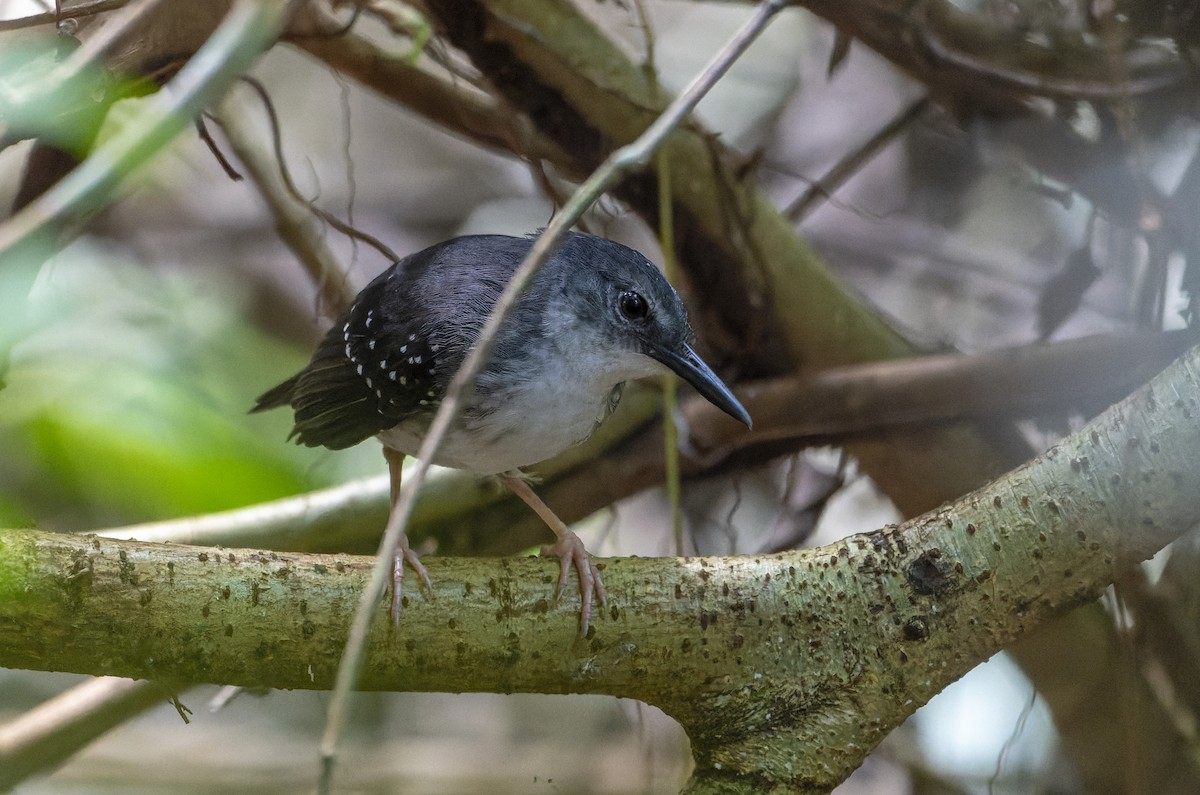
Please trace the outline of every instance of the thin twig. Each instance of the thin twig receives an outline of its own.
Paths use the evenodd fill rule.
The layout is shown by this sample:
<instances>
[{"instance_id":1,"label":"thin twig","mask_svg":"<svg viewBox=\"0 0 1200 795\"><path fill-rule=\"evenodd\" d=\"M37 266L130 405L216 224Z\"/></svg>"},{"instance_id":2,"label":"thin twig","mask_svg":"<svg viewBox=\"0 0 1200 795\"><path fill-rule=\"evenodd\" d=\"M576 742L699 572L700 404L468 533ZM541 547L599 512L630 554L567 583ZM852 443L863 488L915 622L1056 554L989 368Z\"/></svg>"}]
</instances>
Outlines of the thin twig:
<instances>
[{"instance_id":1,"label":"thin twig","mask_svg":"<svg viewBox=\"0 0 1200 795\"><path fill-rule=\"evenodd\" d=\"M279 173L284 186L295 201L305 204L310 212L353 241L361 241L375 249L392 264L400 258L393 250L380 240L366 232L355 228L351 222L343 222L338 217L316 205L315 200L305 199L293 181L283 153L281 127L276 110L264 85L254 77L244 76L243 81L257 93L264 106L272 132L272 141Z\"/></svg>"},{"instance_id":2,"label":"thin twig","mask_svg":"<svg viewBox=\"0 0 1200 795\"><path fill-rule=\"evenodd\" d=\"M88 1L57 10L53 10L8 20L0 20L0 32L9 31L54 24L63 19L84 17L108 12L125 6L130 0L88 0Z\"/></svg>"},{"instance_id":3,"label":"thin twig","mask_svg":"<svg viewBox=\"0 0 1200 795\"><path fill-rule=\"evenodd\" d=\"M819 202L831 197L845 182L863 167L901 132L924 113L931 103L929 97L923 97L909 106L862 145L842 159L826 174L812 184L784 210L784 215L793 222L800 223L817 207Z\"/></svg>"},{"instance_id":4,"label":"thin twig","mask_svg":"<svg viewBox=\"0 0 1200 795\"><path fill-rule=\"evenodd\" d=\"M666 500L671 519L674 553L678 556L685 555L685 546L680 469L679 432L673 421L678 405L678 383L674 374L668 373L662 377L664 477ZM668 151L660 149L655 160L658 195L658 227L659 247L662 253L664 274L673 285L679 276L674 231L674 200L670 170L670 157ZM644 0L635 0L635 6L645 41L644 71L654 99L658 101L661 88L655 63L655 35Z\"/></svg>"},{"instance_id":5,"label":"thin twig","mask_svg":"<svg viewBox=\"0 0 1200 795\"><path fill-rule=\"evenodd\" d=\"M285 163L278 159L280 154L277 142L274 160L256 142L248 127L244 104L228 101L223 104L214 117L234 153L244 166L274 218L277 234L302 264L318 291L318 309L327 316L334 317L352 303L355 291L342 264L326 243L311 204L298 196L288 177Z\"/></svg>"},{"instance_id":6,"label":"thin twig","mask_svg":"<svg viewBox=\"0 0 1200 795\"><path fill-rule=\"evenodd\" d=\"M395 509L387 524L368 586L364 589L340 663L321 744L321 774L319 792L330 792L337 745L346 718L350 694L359 678L367 637L389 579L394 556L413 509L416 494L424 482L431 463L459 409L462 399L491 355L499 329L542 265L569 229L596 200L626 174L647 164L658 147L757 37L773 17L788 4L786 0L767 0L693 81L637 140L614 151L574 194L533 245L527 257L514 274L480 332L479 339L451 381L419 451L414 469L407 474Z\"/></svg>"},{"instance_id":7,"label":"thin twig","mask_svg":"<svg viewBox=\"0 0 1200 795\"><path fill-rule=\"evenodd\" d=\"M198 136L230 180L234 182L244 181L244 176L233 166L209 131L203 115L197 118L195 125Z\"/></svg>"},{"instance_id":8,"label":"thin twig","mask_svg":"<svg viewBox=\"0 0 1200 795\"><path fill-rule=\"evenodd\" d=\"M362 85L442 126L483 146L536 161L547 160L569 175L587 173L573 156L552 140L533 129L526 118L491 95L464 85L465 81L437 74L403 58L391 57L366 37L352 33L337 39L308 37L294 38L290 41L341 74L354 78Z\"/></svg>"},{"instance_id":9,"label":"thin twig","mask_svg":"<svg viewBox=\"0 0 1200 795\"><path fill-rule=\"evenodd\" d=\"M663 433L665 470L664 474L667 503L671 517L676 556L684 555L684 527L682 509L679 442L679 432L673 420L676 414L678 395L676 376L668 374L663 376ZM671 187L670 160L666 151L660 151L656 161L658 172L656 177L659 188L659 242L664 262L664 272L670 282L674 282L678 272L675 246L673 200Z\"/></svg>"}]
</instances>

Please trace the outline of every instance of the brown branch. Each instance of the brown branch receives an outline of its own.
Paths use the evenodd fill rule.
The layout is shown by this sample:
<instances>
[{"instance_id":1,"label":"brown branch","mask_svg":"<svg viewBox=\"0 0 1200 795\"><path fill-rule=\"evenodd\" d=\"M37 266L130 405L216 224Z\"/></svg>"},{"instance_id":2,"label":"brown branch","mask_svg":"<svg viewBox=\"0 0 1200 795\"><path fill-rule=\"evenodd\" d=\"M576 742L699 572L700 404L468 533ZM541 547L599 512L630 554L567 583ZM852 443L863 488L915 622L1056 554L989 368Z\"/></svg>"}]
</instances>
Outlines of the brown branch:
<instances>
[{"instance_id":1,"label":"brown branch","mask_svg":"<svg viewBox=\"0 0 1200 795\"><path fill-rule=\"evenodd\" d=\"M821 202L834 194L845 182L856 174L872 159L923 114L930 106L929 98L925 97L911 104L863 144L841 159L828 173L812 184L782 212L792 222L801 223Z\"/></svg>"},{"instance_id":2,"label":"brown branch","mask_svg":"<svg viewBox=\"0 0 1200 795\"><path fill-rule=\"evenodd\" d=\"M1118 134L1109 109L1135 110L1142 135L1168 128L1195 91L1195 74L1180 46L1176 52L1155 42L1178 33L1171 30L1131 32L1128 38L1134 45L1114 49L1112 38L1095 29L1091 37L1043 31L1041 37L1030 36L1026 29L1007 29L988 20L987 15L964 12L945 0L836 0L803 0L799 3L865 44L927 87L931 97L964 118L980 113L1010 121L994 131L1021 148L1032 166L1067 185L1123 224L1136 229L1144 212L1145 179L1130 164L1129 137ZM1065 114L1045 115L1033 112L1032 98L1093 102L1102 122L1099 137L1094 141L1081 135L1064 122Z\"/></svg>"},{"instance_id":3,"label":"brown branch","mask_svg":"<svg viewBox=\"0 0 1200 795\"><path fill-rule=\"evenodd\" d=\"M1058 36L1046 44L1039 43L1024 30L1011 30L991 23L984 15L962 11L944 0L799 0L799 4L830 22L879 53L953 105L1024 115L1024 102L1031 96L1073 100L1112 100L1143 96L1181 87L1192 79L1190 68L1179 55L1161 47L1144 46L1124 53L1129 64L1125 80L1112 73L1111 53L1101 44L1088 43L1083 37Z\"/></svg>"},{"instance_id":4,"label":"brown branch","mask_svg":"<svg viewBox=\"0 0 1200 795\"><path fill-rule=\"evenodd\" d=\"M152 707L164 703L177 689L159 683L102 676L71 688L0 726L0 790L7 791L33 774L53 768L104 733Z\"/></svg>"},{"instance_id":5,"label":"brown branch","mask_svg":"<svg viewBox=\"0 0 1200 795\"><path fill-rule=\"evenodd\" d=\"M1146 382L1196 341L1194 331L1150 332L1116 336L1095 336L1062 342L1032 345L972 355L946 354L834 368L806 377L789 377L746 385L738 394L756 421L753 433L739 433L718 413L695 401L687 406L691 442L698 451L724 455L735 449L799 440L836 443L891 427L997 417L1017 418L1067 414L1077 410L1089 415Z\"/></svg>"},{"instance_id":6,"label":"brown branch","mask_svg":"<svg viewBox=\"0 0 1200 795\"><path fill-rule=\"evenodd\" d=\"M81 33L84 44L48 76L55 83L77 79L106 68L116 74L151 76L166 64L183 60L199 49L230 10L231 0L217 0L201 4L187 4L174 0L136 0L127 4L120 12L104 19L102 24Z\"/></svg>"},{"instance_id":7,"label":"brown branch","mask_svg":"<svg viewBox=\"0 0 1200 795\"><path fill-rule=\"evenodd\" d=\"M28 158L12 208L14 213L24 208L78 165L77 155L91 148L103 120L112 104L132 92L132 81L107 81L105 69L135 40L162 17L163 0L135 0L118 13L104 20L104 24L90 27L81 33L82 44L35 81L29 81L26 89L6 98L10 104L0 120L0 147L33 136L42 136ZM21 122L21 106L31 107L38 125L45 123L45 108L52 108L59 115L57 136L70 141L72 152L61 151L62 140L37 127L25 129ZM143 72L126 70L125 75L143 75Z\"/></svg>"},{"instance_id":8,"label":"brown branch","mask_svg":"<svg viewBox=\"0 0 1200 795\"><path fill-rule=\"evenodd\" d=\"M568 175L580 178L589 171L571 152L537 132L526 118L511 107L491 96L453 79L435 74L409 60L384 51L373 42L352 32L339 37L293 35L289 42L346 76L379 94L397 102L453 133L467 138L482 146L534 161L547 161Z\"/></svg>"},{"instance_id":9,"label":"brown branch","mask_svg":"<svg viewBox=\"0 0 1200 795\"><path fill-rule=\"evenodd\" d=\"M1113 632L1113 617L1101 604L1093 604L1033 631L1005 649L1037 686L1039 695L1054 707L1054 719L1063 748L1081 782L1081 791L1094 795L1126 795L1136 792L1160 795L1188 795L1200 791L1200 776L1192 749L1194 744L1178 726L1176 710L1160 701L1158 683L1149 682L1138 669L1137 660L1129 658L1120 647L1129 640ZM1129 572L1121 572L1122 583Z\"/></svg>"},{"instance_id":10,"label":"brown branch","mask_svg":"<svg viewBox=\"0 0 1200 795\"><path fill-rule=\"evenodd\" d=\"M746 435L699 399L683 401L685 444L681 456L681 475L694 480L733 468L763 463L809 445L842 443L897 427L924 429L956 418L1050 416L1077 409L1088 411L1120 399L1178 356L1189 344L1190 334L1177 333L1088 338L977 355L934 356L834 369L807 379L790 377L744 385L738 393L755 417L755 432ZM387 479L383 476L228 512L105 530L104 537L229 546L267 546L276 550L372 550L387 514ZM662 425L650 423L657 410L657 397L651 390L629 389L618 412L593 440L535 469L544 482L539 491L559 516L572 523L664 480ZM517 499L465 473L446 473L429 484L415 511L413 539L434 538L442 555L509 554L547 542L547 528Z\"/></svg>"}]
</instances>

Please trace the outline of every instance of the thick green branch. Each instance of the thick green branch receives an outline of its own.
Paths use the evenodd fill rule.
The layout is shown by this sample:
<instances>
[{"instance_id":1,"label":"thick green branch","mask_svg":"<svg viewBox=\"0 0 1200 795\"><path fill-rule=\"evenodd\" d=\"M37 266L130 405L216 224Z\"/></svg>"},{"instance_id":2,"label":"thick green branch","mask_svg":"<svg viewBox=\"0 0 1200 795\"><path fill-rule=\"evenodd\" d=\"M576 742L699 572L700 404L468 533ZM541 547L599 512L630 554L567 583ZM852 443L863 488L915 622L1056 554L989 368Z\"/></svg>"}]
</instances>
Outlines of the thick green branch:
<instances>
[{"instance_id":1,"label":"thick green branch","mask_svg":"<svg viewBox=\"0 0 1200 795\"><path fill-rule=\"evenodd\" d=\"M729 777L789 791L821 791L841 780L883 736L932 695L1024 632L1099 596L1124 564L1145 558L1200 520L1200 422L1200 354L1194 350L1141 390L1052 451L959 501L904 525L853 536L821 549L760 557L606 560L610 604L586 639L576 639L576 606L550 600L558 564L541 559L430 559L434 592L407 591L404 622L392 631L381 603L362 681L363 689L579 693L606 693L654 702L679 719L690 733L697 756L694 792L730 785ZM295 688L328 688L370 561L364 558L195 548L11 530L0 532L0 666Z\"/></svg>"}]
</instances>

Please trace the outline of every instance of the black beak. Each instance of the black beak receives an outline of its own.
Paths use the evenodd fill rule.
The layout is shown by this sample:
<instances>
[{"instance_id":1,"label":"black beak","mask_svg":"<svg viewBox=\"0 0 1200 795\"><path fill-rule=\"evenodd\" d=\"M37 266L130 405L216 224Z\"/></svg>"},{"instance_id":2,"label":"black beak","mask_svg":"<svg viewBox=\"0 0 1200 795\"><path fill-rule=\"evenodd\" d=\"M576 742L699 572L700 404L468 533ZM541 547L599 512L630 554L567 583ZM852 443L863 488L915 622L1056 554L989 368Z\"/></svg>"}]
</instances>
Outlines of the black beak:
<instances>
[{"instance_id":1,"label":"black beak","mask_svg":"<svg viewBox=\"0 0 1200 795\"><path fill-rule=\"evenodd\" d=\"M683 344L678 349L650 345L649 355L665 365L696 389L703 397L729 415L747 426L752 428L752 421L750 415L721 380L688 344Z\"/></svg>"}]
</instances>

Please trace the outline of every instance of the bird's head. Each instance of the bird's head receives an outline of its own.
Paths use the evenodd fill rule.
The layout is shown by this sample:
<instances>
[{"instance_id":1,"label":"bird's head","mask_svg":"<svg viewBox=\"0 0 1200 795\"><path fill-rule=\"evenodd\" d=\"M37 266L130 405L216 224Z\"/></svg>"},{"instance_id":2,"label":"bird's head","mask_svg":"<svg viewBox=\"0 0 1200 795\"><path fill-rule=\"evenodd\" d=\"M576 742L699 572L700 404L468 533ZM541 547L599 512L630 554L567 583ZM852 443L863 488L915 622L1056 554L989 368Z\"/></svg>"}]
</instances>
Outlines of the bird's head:
<instances>
[{"instance_id":1,"label":"bird's head","mask_svg":"<svg viewBox=\"0 0 1200 795\"><path fill-rule=\"evenodd\" d=\"M678 295L657 268L638 252L620 244L590 235L576 234L571 236L555 256L566 265L561 286L574 309L575 320L599 336L599 343L628 362L629 378L651 374L656 367L647 358L673 371L721 410L748 426L752 424L749 414L721 380L694 350L686 312Z\"/></svg>"}]
</instances>

